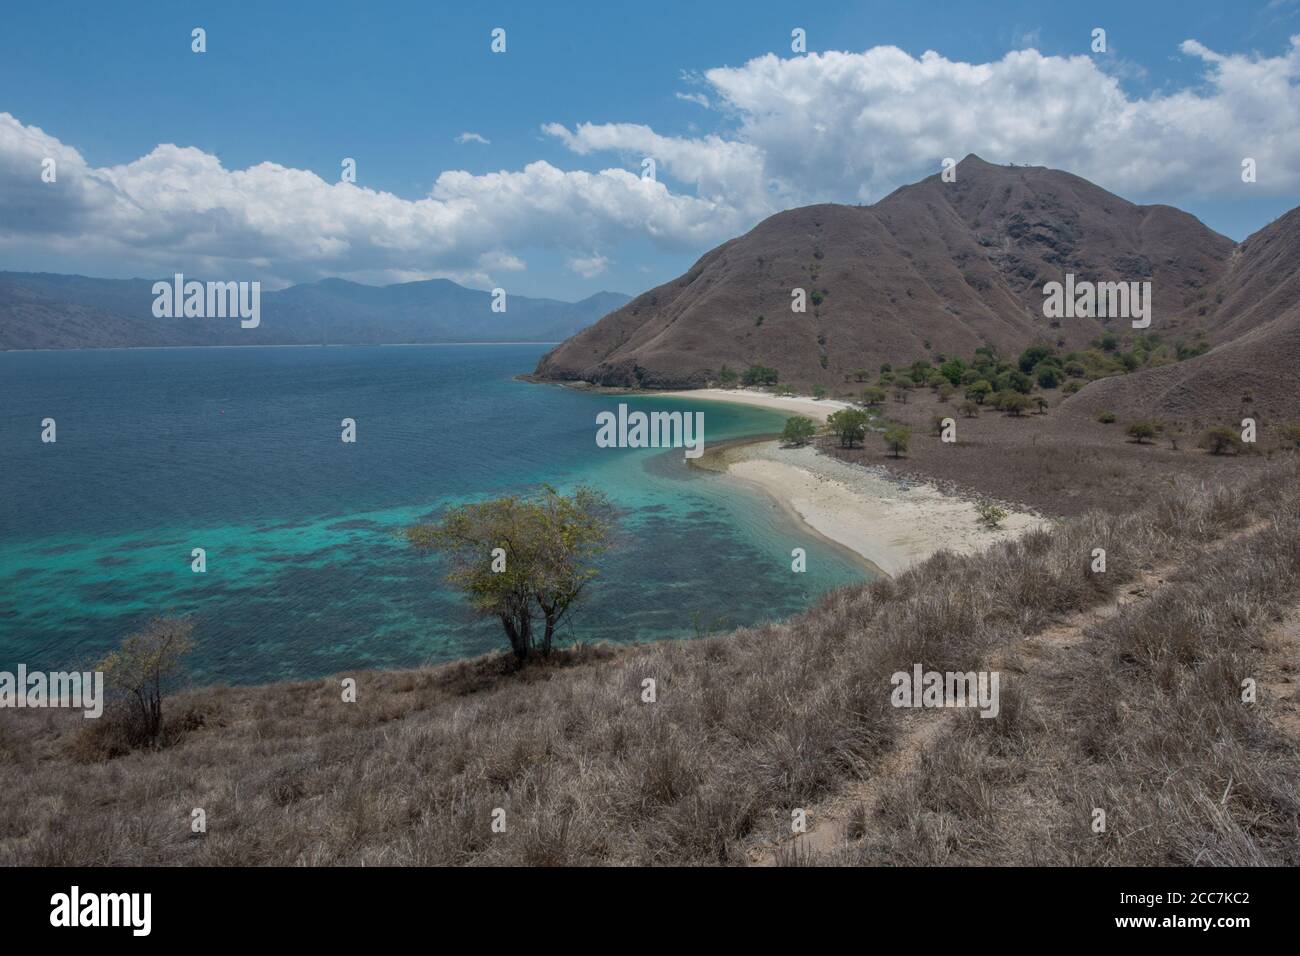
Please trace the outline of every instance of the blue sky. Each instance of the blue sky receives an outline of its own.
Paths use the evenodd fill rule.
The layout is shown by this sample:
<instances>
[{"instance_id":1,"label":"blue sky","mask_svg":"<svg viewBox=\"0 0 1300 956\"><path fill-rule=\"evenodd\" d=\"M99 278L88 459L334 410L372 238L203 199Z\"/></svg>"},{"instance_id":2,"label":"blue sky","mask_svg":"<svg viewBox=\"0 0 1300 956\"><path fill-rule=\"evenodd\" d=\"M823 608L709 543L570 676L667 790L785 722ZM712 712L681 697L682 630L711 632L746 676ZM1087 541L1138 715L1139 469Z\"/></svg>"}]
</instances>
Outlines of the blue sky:
<instances>
[{"instance_id":1,"label":"blue sky","mask_svg":"<svg viewBox=\"0 0 1300 956\"><path fill-rule=\"evenodd\" d=\"M650 4L170 3L9 5L0 43L0 167L0 267L117 276L166 274L174 268L282 283L337 274L375 283L442 274L481 288L496 283L522 294L577 298L605 288L633 294L676 275L707 249L779 209L812 201L869 202L938 168L939 158L977 152L990 161L1043 163L1075 171L1133 200L1177 204L1237 240L1300 202L1296 112L1300 5L1294 0L1252 3L657 3ZM1236 174L1237 154L1260 156L1260 181L1245 188ZM59 158L59 182L42 185L31 164L47 154ZM656 155L658 188L637 186L641 158ZM335 189L344 156L357 161L356 186ZM808 58L790 51L790 30L806 29ZM207 30L207 53L191 53L190 30ZM1106 29L1107 53L1090 52L1092 28ZM493 27L507 30L504 55L488 49ZM1009 52L1038 51L1012 63ZM456 142L466 132L488 141Z\"/></svg>"}]
</instances>

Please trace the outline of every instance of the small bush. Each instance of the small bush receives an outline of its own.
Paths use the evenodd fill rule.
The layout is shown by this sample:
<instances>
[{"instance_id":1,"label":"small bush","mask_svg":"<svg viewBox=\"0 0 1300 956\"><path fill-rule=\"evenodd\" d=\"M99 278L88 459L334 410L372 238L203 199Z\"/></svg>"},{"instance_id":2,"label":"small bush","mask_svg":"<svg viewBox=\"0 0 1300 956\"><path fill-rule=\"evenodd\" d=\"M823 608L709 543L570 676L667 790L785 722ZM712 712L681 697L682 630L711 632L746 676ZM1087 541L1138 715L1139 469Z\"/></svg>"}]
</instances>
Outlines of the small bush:
<instances>
[{"instance_id":1,"label":"small bush","mask_svg":"<svg viewBox=\"0 0 1300 956\"><path fill-rule=\"evenodd\" d=\"M977 506L977 514L979 523L990 529L996 529L1001 526L1001 522L1009 516L1007 511L991 503L984 503Z\"/></svg>"},{"instance_id":2,"label":"small bush","mask_svg":"<svg viewBox=\"0 0 1300 956\"><path fill-rule=\"evenodd\" d=\"M1157 426L1152 422L1143 420L1134 422L1129 425L1127 429L1127 434L1134 439L1136 443L1141 444L1148 442L1155 438L1158 432Z\"/></svg>"},{"instance_id":3,"label":"small bush","mask_svg":"<svg viewBox=\"0 0 1300 956\"><path fill-rule=\"evenodd\" d=\"M1114 423L1117 419L1115 413L1108 410L1106 410L1099 413L1097 417L1097 421L1104 424L1109 424Z\"/></svg>"},{"instance_id":4,"label":"small bush","mask_svg":"<svg viewBox=\"0 0 1300 956\"><path fill-rule=\"evenodd\" d=\"M1230 452L1236 454L1240 452L1242 445L1240 437L1234 429L1226 426L1219 426L1207 430L1203 433L1199 445L1213 455L1222 455Z\"/></svg>"}]
</instances>

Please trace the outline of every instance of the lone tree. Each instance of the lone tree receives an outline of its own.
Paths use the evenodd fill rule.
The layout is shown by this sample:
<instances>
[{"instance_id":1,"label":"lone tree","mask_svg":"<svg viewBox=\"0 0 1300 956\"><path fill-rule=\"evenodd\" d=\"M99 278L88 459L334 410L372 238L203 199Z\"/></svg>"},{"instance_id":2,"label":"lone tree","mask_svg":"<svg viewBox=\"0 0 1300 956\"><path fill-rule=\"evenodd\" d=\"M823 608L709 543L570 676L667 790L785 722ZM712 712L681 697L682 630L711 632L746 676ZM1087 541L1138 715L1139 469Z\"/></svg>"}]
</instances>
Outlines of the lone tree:
<instances>
[{"instance_id":1,"label":"lone tree","mask_svg":"<svg viewBox=\"0 0 1300 956\"><path fill-rule=\"evenodd\" d=\"M832 413L827 420L827 425L839 436L841 447L850 448L854 447L855 442L860 441L865 437L870 419L867 413L858 408L845 408Z\"/></svg>"},{"instance_id":2,"label":"lone tree","mask_svg":"<svg viewBox=\"0 0 1300 956\"><path fill-rule=\"evenodd\" d=\"M155 617L139 632L128 636L95 667L103 673L107 690L123 703L127 715L126 728L128 738L133 745L156 745L160 740L163 724L163 700L181 671L181 659L194 648L193 623L185 618Z\"/></svg>"},{"instance_id":3,"label":"lone tree","mask_svg":"<svg viewBox=\"0 0 1300 956\"><path fill-rule=\"evenodd\" d=\"M816 435L816 425L812 420L804 416L795 416L789 417L781 436L782 445L793 446L801 446L807 444Z\"/></svg>"},{"instance_id":4,"label":"lone tree","mask_svg":"<svg viewBox=\"0 0 1300 956\"><path fill-rule=\"evenodd\" d=\"M863 403L870 407L881 405L886 399L886 393L884 389L876 386L869 386L862 391L862 399Z\"/></svg>"},{"instance_id":5,"label":"lone tree","mask_svg":"<svg viewBox=\"0 0 1300 956\"><path fill-rule=\"evenodd\" d=\"M464 593L477 613L499 618L516 658L525 662L537 652L549 656L556 631L597 573L591 562L605 550L613 521L612 507L603 493L582 486L566 497L547 484L533 497L510 496L448 508L436 523L407 527L404 534L410 544L420 550L441 552L448 564L445 582ZM544 629L539 641L536 637L534 623L540 621Z\"/></svg>"},{"instance_id":6,"label":"lone tree","mask_svg":"<svg viewBox=\"0 0 1300 956\"><path fill-rule=\"evenodd\" d=\"M1158 430L1155 423L1143 420L1134 422L1128 426L1127 433L1136 443L1141 444L1149 442L1156 437Z\"/></svg>"},{"instance_id":7,"label":"lone tree","mask_svg":"<svg viewBox=\"0 0 1300 956\"><path fill-rule=\"evenodd\" d=\"M898 458L909 450L910 432L906 427L898 426L889 429L884 434L884 440L888 449L892 453L892 457Z\"/></svg>"}]
</instances>

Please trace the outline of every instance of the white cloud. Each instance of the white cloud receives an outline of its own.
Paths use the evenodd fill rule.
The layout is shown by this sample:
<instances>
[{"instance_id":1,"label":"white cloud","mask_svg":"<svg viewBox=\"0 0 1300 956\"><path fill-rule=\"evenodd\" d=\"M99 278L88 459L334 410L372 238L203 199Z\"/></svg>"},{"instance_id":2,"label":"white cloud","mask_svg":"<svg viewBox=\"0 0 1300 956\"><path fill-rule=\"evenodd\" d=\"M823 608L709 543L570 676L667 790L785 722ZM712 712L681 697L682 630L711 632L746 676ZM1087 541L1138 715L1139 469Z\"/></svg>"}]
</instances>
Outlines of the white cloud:
<instances>
[{"instance_id":1,"label":"white cloud","mask_svg":"<svg viewBox=\"0 0 1300 956\"><path fill-rule=\"evenodd\" d=\"M805 200L858 198L870 201L915 176L937 171L940 158L975 152L990 161L1050 165L1078 173L1114 191L1137 196L1163 193L1169 198L1232 193L1238 188L1241 155L1253 155L1271 172L1273 189L1294 191L1300 184L1300 38L1296 37L1283 56L1268 58L1216 54L1192 40L1182 50L1206 63L1203 88L1133 98L1089 56L1046 56L1034 50L1013 51L994 63L974 64L952 61L930 51L917 58L893 47L878 47L860 54L829 52L788 59L767 55L739 67L708 70L705 75L723 102L741 117L740 139L758 148L765 161L764 176L782 183Z\"/></svg>"},{"instance_id":2,"label":"white cloud","mask_svg":"<svg viewBox=\"0 0 1300 956\"><path fill-rule=\"evenodd\" d=\"M454 141L458 144L464 144L472 142L490 146L490 141L479 133L467 131L455 136Z\"/></svg>"},{"instance_id":3,"label":"white cloud","mask_svg":"<svg viewBox=\"0 0 1300 956\"><path fill-rule=\"evenodd\" d=\"M521 252L531 246L590 251L594 243L606 247L635 236L647 236L669 248L694 248L716 242L744 223L712 200L679 194L624 170L566 171L538 161L519 170L477 175L462 171L442 172L425 198L410 200L352 183L325 181L314 173L264 162L244 170L226 170L217 158L198 149L165 144L127 165L94 168L75 149L0 112L0 249L41 246L56 255L69 251L122 261L134 272L164 274L176 270L215 275L253 274L269 282L304 281L328 275L395 281L400 277L441 275L485 285L498 272L524 268ZM41 160L50 155L59 163L56 183L41 182Z\"/></svg>"},{"instance_id":4,"label":"white cloud","mask_svg":"<svg viewBox=\"0 0 1300 956\"><path fill-rule=\"evenodd\" d=\"M791 58L764 55L741 66L710 69L703 74L719 104L737 118L740 127L732 137L667 137L637 123L581 124L572 132L554 123L544 128L580 155L602 150L651 155L675 178L746 213L820 201L874 201L899 185L938 171L941 158L975 152L991 162L1047 165L1072 171L1126 196L1174 201L1194 197L1240 195L1240 160L1253 155L1269 176L1256 185L1260 191L1295 192L1300 186L1300 41L1297 36L1282 56L1220 55L1197 41L1184 42L1181 51L1204 61L1204 83L1196 88L1135 98L1125 93L1116 73L1126 73L1108 58L1046 56L1033 49L1013 51L996 62L975 64L949 60L931 50L916 58L895 47L877 47L862 53L826 52Z\"/></svg>"},{"instance_id":5,"label":"white cloud","mask_svg":"<svg viewBox=\"0 0 1300 956\"><path fill-rule=\"evenodd\" d=\"M696 252L745 230L771 211L816 201L873 201L901 184L938 171L941 158L976 152L989 161L1042 164L1070 170L1131 198L1174 202L1205 196L1241 196L1245 190L1284 195L1300 190L1300 36L1277 57L1220 52L1190 38L1179 49L1201 66L1200 82L1185 89L1129 96L1105 58L1046 56L1033 49L1012 51L995 62L965 64L928 51L917 58L895 47L781 58L771 54L691 78L709 92L677 95L712 106L729 124L727 132L673 137L640 123L546 124L542 129L578 157L609 155L614 165L594 171L561 169L545 161L485 174L444 170L425 197L407 198L267 162L233 171L204 151L164 143L129 164L94 168L77 149L0 112L0 251L6 247L77 253L125 263L136 273L246 274L250 269L266 280L298 281L329 275L380 277L444 275L484 285L500 272L521 270L529 248L560 248L576 272L597 268L620 242L645 236L664 248ZM1244 187L1238 177L1243 156L1256 158L1260 182ZM58 161L58 183L41 183L41 159ZM654 157L658 181L641 179L641 160ZM486 141L467 131L457 141Z\"/></svg>"},{"instance_id":6,"label":"white cloud","mask_svg":"<svg viewBox=\"0 0 1300 956\"><path fill-rule=\"evenodd\" d=\"M602 255L595 254L587 257L573 257L568 259L566 264L569 269L585 278L590 279L604 272L608 264L608 259Z\"/></svg>"},{"instance_id":7,"label":"white cloud","mask_svg":"<svg viewBox=\"0 0 1300 956\"><path fill-rule=\"evenodd\" d=\"M699 93L686 93L676 92L675 96L677 99L696 104L706 109L710 109L710 101L706 95Z\"/></svg>"}]
</instances>

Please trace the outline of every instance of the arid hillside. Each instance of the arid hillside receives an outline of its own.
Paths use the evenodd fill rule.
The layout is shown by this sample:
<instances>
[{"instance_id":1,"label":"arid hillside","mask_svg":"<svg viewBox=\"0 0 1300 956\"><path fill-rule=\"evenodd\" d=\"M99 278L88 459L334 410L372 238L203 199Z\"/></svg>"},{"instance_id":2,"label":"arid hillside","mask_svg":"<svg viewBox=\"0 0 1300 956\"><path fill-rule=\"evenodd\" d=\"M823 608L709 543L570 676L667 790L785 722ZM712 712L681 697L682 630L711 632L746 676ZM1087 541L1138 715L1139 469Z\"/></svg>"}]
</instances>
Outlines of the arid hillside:
<instances>
[{"instance_id":1,"label":"arid hillside","mask_svg":"<svg viewBox=\"0 0 1300 956\"><path fill-rule=\"evenodd\" d=\"M0 726L0 770L7 784L0 810L0 865L639 864L850 863L859 864L1300 865L1300 701L1297 690L1300 578L1300 475L1294 458L1223 483L1181 482L1155 487L1139 511L1095 510L970 556L942 553L896 578L840 589L791 620L692 640L622 648L576 648L522 669L504 655L416 671L359 673L356 703L343 702L338 678L295 684L194 690L170 702L161 749L123 751L107 718L92 725L67 711L8 711ZM892 707L892 675L918 666L939 671L997 671L1001 681L999 713L988 720L971 709ZM206 834L190 831L195 808L206 811ZM1105 571L1093 570L1097 548L1106 551ZM646 678L655 680L655 701L643 699ZM808 832L791 831L802 811Z\"/></svg>"},{"instance_id":2,"label":"arid hillside","mask_svg":"<svg viewBox=\"0 0 1300 956\"><path fill-rule=\"evenodd\" d=\"M1236 426L1247 415L1262 423L1300 420L1300 244L1300 209L1294 210L1248 238L1233 254L1228 270L1202 300L1215 314L1214 337L1223 342L1207 353L1176 364L1093 382L1064 404L1062 411L1067 415L1090 416L1107 409L1124 418L1177 419Z\"/></svg>"},{"instance_id":3,"label":"arid hillside","mask_svg":"<svg viewBox=\"0 0 1300 956\"><path fill-rule=\"evenodd\" d=\"M1255 321L1240 301L1227 299L1239 321L1228 325L1208 290L1229 271L1235 245L1191 216L1167 206L1138 206L1069 173L1038 167L994 166L971 154L958 164L956 182L943 182L939 174L898 190L871 207L819 205L782 212L703 256L685 275L638 297L550 352L538 363L538 377L621 386L692 387L719 380L724 365L737 372L756 364L778 369L782 383L840 388L854 370L942 354L967 356L982 345L1010 355L1040 341L1067 350L1084 347L1104 332L1129 330L1127 319L1044 318L1042 286L1072 273L1081 281L1151 281L1154 304L1153 330L1169 341L1192 340L1201 329L1212 345ZM791 312L793 289L806 290L807 312Z\"/></svg>"}]
</instances>

